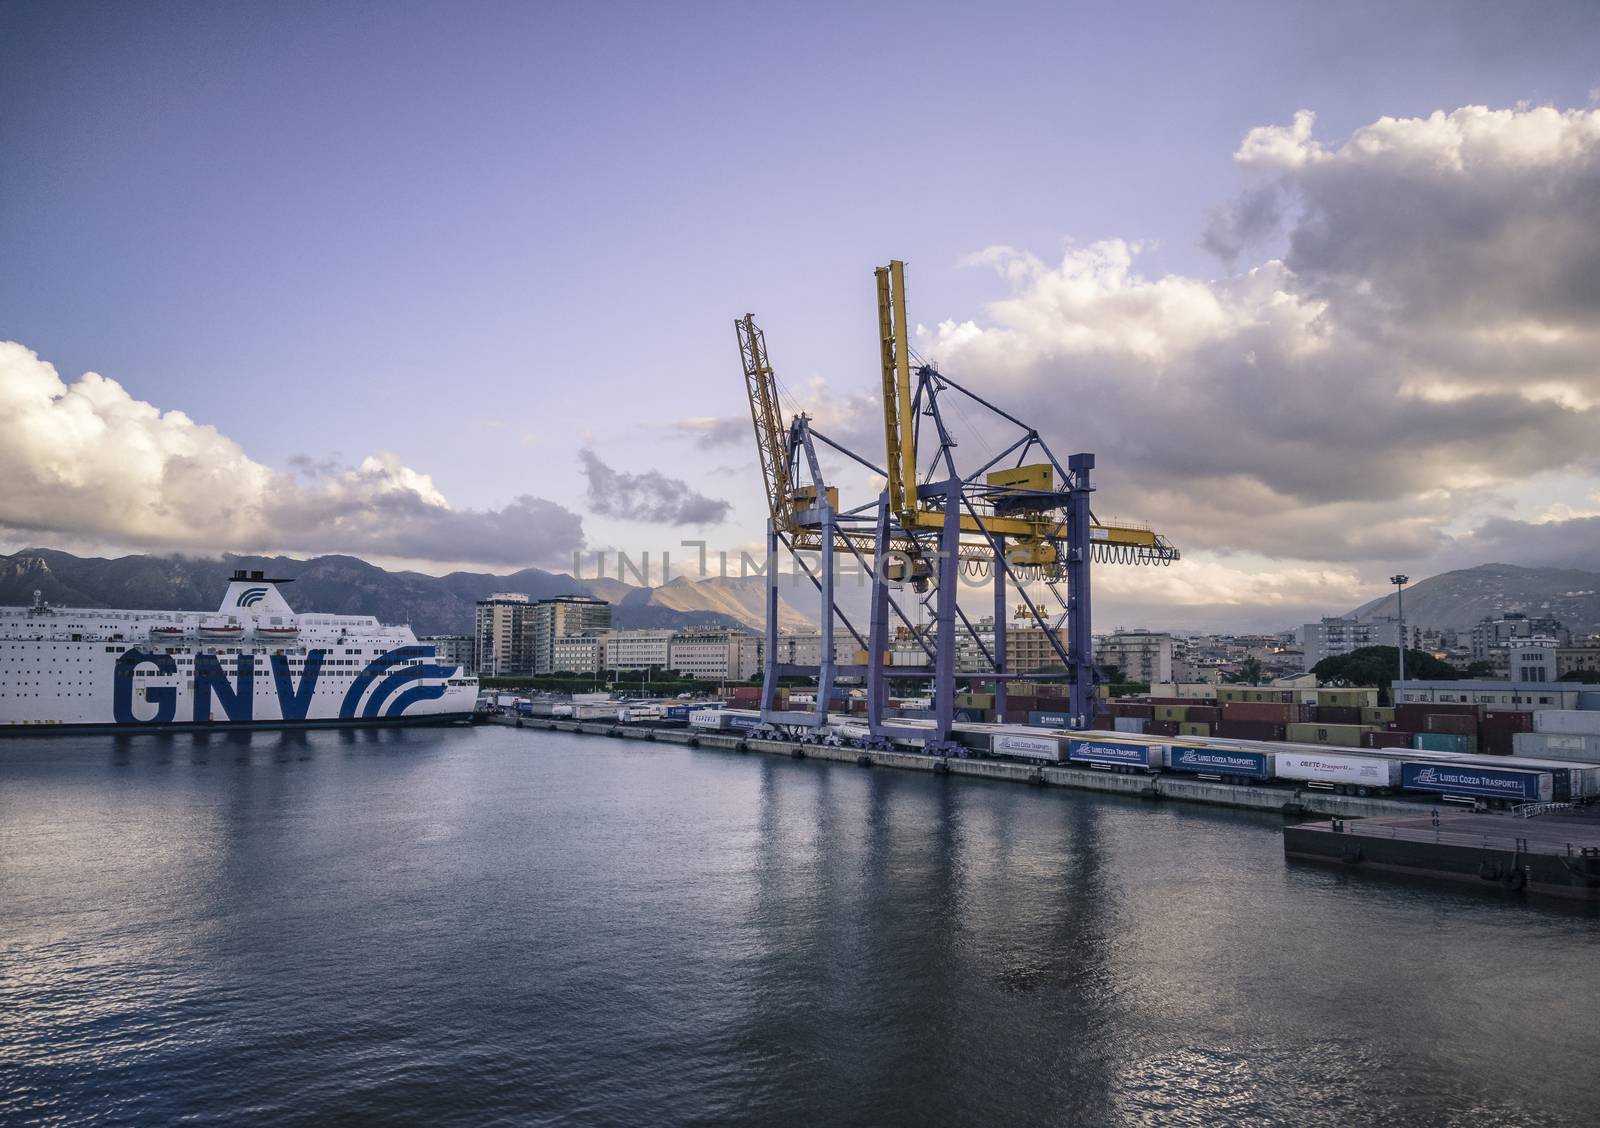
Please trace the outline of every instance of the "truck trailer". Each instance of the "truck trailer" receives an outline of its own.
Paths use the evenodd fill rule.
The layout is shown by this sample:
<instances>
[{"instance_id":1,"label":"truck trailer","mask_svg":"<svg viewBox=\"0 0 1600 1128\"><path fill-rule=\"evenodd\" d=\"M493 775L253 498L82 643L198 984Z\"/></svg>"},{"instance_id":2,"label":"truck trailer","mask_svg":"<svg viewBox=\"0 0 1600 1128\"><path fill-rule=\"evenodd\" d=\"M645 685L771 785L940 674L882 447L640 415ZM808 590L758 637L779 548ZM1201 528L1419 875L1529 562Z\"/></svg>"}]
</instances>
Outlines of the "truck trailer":
<instances>
[{"instance_id":1,"label":"truck trailer","mask_svg":"<svg viewBox=\"0 0 1600 1128\"><path fill-rule=\"evenodd\" d=\"M1365 795L1395 791L1401 786L1401 763L1398 759L1330 752L1297 751L1272 753L1275 778L1305 782L1309 787L1335 791L1342 794Z\"/></svg>"}]
</instances>

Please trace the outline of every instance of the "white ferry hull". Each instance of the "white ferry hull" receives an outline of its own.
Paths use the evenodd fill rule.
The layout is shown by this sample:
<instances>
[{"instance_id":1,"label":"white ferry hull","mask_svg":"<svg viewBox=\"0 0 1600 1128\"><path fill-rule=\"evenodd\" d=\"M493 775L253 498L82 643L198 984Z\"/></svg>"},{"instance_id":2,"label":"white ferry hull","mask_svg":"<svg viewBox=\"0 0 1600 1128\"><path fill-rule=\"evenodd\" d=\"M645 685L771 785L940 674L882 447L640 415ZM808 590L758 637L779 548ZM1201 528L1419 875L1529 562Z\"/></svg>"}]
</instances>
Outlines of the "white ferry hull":
<instances>
[{"instance_id":1,"label":"white ferry hull","mask_svg":"<svg viewBox=\"0 0 1600 1128\"><path fill-rule=\"evenodd\" d=\"M131 731L200 728L274 728L448 723L471 719L477 696L477 681L455 666L437 664L432 647L418 644L408 627L384 627L367 617L301 615L296 639L284 639L284 619L293 617L274 584L257 576L236 579L223 605L236 629L227 634L202 614L50 608L6 609L0 620L0 734L103 730Z\"/></svg>"}]
</instances>

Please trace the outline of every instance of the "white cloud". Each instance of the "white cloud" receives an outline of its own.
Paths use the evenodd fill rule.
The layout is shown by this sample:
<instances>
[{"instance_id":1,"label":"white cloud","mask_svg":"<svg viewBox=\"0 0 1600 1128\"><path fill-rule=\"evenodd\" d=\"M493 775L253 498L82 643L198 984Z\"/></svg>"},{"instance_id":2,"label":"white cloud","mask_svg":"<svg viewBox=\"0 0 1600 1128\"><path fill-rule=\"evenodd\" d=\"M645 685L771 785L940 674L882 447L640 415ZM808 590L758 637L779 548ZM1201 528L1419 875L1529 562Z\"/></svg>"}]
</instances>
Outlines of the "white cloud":
<instances>
[{"instance_id":1,"label":"white cloud","mask_svg":"<svg viewBox=\"0 0 1600 1128\"><path fill-rule=\"evenodd\" d=\"M583 542L581 518L553 502L524 495L498 511L453 509L429 476L405 466L392 454L377 453L346 469L297 459L298 476L264 467L217 429L134 398L117 382L92 372L67 385L51 365L17 342L0 342L0 525L12 535L168 550L262 552L344 552L410 560L521 566L564 563Z\"/></svg>"},{"instance_id":2,"label":"white cloud","mask_svg":"<svg viewBox=\"0 0 1600 1128\"><path fill-rule=\"evenodd\" d=\"M1294 114L1292 124L1288 127L1269 125L1250 129L1234 156L1235 161L1243 167L1250 169L1297 169L1323 155L1322 147L1310 138L1316 118L1313 111L1301 110Z\"/></svg>"},{"instance_id":3,"label":"white cloud","mask_svg":"<svg viewBox=\"0 0 1600 1128\"><path fill-rule=\"evenodd\" d=\"M1290 126L1252 129L1236 155L1241 167L1273 177L1287 216L1287 255L1222 279L1141 274L1137 245L1112 239L1069 249L1054 265L1012 248L994 247L973 260L994 268L1010 292L989 306L986 320L942 322L920 342L949 374L995 388L1003 404L1020 405L1056 449L1096 449L1102 492L1096 510L1148 519L1187 550L1309 562L1319 576L1330 560L1342 571L1428 557L1458 543L1449 530L1485 515L1496 491L1541 473L1596 474L1600 460L1600 111L1466 109L1417 119L1382 119L1332 147L1313 139L1314 116L1302 111ZM1241 244L1232 226L1217 241L1230 251Z\"/></svg>"}]
</instances>

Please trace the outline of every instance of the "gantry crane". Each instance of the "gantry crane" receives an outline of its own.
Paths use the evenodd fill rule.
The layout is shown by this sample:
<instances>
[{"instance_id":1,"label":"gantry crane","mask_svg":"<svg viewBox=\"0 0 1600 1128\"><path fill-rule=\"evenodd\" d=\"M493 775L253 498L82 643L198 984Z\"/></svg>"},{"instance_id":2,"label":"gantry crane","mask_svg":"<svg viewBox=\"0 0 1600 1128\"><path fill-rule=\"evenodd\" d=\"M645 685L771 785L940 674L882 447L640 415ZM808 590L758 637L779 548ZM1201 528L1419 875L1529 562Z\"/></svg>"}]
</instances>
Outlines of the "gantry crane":
<instances>
[{"instance_id":1,"label":"gantry crane","mask_svg":"<svg viewBox=\"0 0 1600 1128\"><path fill-rule=\"evenodd\" d=\"M1088 506L1094 455L1077 454L1060 464L1035 429L923 362L913 369L905 306L904 263L897 260L876 271L885 450L883 468L813 429L803 412L785 424L776 380L761 331L750 314L735 323L769 505L764 721L776 727L815 731L825 723L834 677L846 672L866 675L869 725L874 739L916 738L934 751L949 751L956 680L994 680L1001 711L1007 682L1041 677L1010 672L1006 666L1007 582L1019 591L1018 618L1031 618L1056 652L1072 683L1071 711L1078 728L1090 723L1097 674L1093 664L1090 603L1091 561L1168 565L1180 555L1163 537L1141 526L1096 523ZM779 662L777 626L778 554L786 546L820 595L822 642L819 665ZM934 734L897 725L887 712L891 613L928 658L928 665L894 666L893 677L932 678ZM1011 443L969 474L959 471L939 397L954 391L1017 432ZM837 489L824 482L817 453L819 442L885 479L879 499L841 511ZM839 610L834 595L836 549L849 553L872 580L871 620L866 638ZM957 600L961 575L993 577L994 651L984 646ZM779 676L813 674L819 681L815 708L800 713L773 708ZM954 668L957 621L977 643L990 669L957 673ZM837 664L832 639L837 619L866 653L866 663ZM1043 579L1064 609L1052 625L1025 590L1028 579ZM908 588L932 614L932 637L913 623L900 604ZM919 461L918 440L923 419L929 419L938 445L924 468ZM820 554L816 570L803 557L809 550Z\"/></svg>"}]
</instances>

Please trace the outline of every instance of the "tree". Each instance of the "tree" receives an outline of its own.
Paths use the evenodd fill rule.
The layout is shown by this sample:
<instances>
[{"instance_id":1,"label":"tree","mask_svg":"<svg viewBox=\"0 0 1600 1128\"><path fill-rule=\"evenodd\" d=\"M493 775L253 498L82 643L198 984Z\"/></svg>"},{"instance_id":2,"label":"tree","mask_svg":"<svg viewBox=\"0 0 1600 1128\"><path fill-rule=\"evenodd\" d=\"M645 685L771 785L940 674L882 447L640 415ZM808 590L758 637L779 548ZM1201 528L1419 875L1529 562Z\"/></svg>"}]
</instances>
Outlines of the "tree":
<instances>
[{"instance_id":1,"label":"tree","mask_svg":"<svg viewBox=\"0 0 1600 1128\"><path fill-rule=\"evenodd\" d=\"M1258 658L1251 656L1244 661L1237 672L1225 676L1225 680L1231 684L1239 684L1260 685L1264 674L1262 663Z\"/></svg>"},{"instance_id":2,"label":"tree","mask_svg":"<svg viewBox=\"0 0 1600 1128\"><path fill-rule=\"evenodd\" d=\"M1579 683L1600 685L1600 671L1592 670L1573 670L1561 676L1559 680Z\"/></svg>"},{"instance_id":3,"label":"tree","mask_svg":"<svg viewBox=\"0 0 1600 1128\"><path fill-rule=\"evenodd\" d=\"M1399 673L1399 653L1397 647L1362 647L1347 654L1329 657L1317 663L1311 671L1322 685L1376 686L1387 692ZM1453 667L1429 654L1408 648L1406 652L1407 677L1428 680L1456 680L1460 675Z\"/></svg>"},{"instance_id":4,"label":"tree","mask_svg":"<svg viewBox=\"0 0 1600 1128\"><path fill-rule=\"evenodd\" d=\"M1466 668L1464 675L1469 678L1479 678L1492 677L1494 670L1493 664L1485 660L1477 660L1471 662Z\"/></svg>"}]
</instances>

